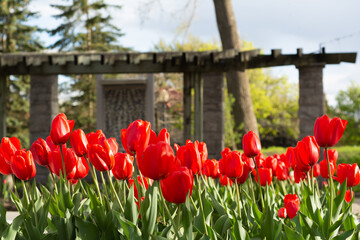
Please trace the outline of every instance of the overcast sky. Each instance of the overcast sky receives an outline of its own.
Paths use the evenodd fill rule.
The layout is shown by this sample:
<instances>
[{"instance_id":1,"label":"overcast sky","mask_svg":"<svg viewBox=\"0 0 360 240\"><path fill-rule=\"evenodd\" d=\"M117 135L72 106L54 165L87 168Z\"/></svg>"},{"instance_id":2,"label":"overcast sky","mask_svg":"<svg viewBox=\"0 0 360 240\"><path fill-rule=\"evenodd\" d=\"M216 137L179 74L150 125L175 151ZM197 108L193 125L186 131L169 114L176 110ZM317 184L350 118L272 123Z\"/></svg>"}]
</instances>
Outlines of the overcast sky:
<instances>
[{"instance_id":1,"label":"overcast sky","mask_svg":"<svg viewBox=\"0 0 360 240\"><path fill-rule=\"evenodd\" d=\"M282 53L295 53L297 48L303 48L304 53L309 53L319 51L321 42L328 52L360 52L360 0L354 0L339 1L335 0L246 0L232 0L233 6L237 22L238 30L241 38L253 42L255 47L262 49L265 54L269 54L272 49L282 49ZM194 17L189 32L205 41L220 40L215 17L213 1L207 0L109 0L105 2L122 4L122 9L111 12L114 19L114 24L123 30L124 36L119 39L119 44L140 51L150 51L157 42L161 39L169 43L176 39L181 41L185 36L177 34L177 30L181 23L188 19L195 8ZM324 87L327 98L330 104L334 105L337 92L342 89L346 89L352 81L360 84L360 64L358 60L356 64L343 63L339 65L327 65L324 71ZM42 27L53 28L59 24L50 16L56 13L55 9L49 7L49 3L66 4L71 1L49 0L33 0L32 9L40 12L41 17L34 22ZM272 68L273 75L287 75L291 82L298 82L298 70L293 66ZM41 38L47 42L52 41L45 35Z\"/></svg>"}]
</instances>

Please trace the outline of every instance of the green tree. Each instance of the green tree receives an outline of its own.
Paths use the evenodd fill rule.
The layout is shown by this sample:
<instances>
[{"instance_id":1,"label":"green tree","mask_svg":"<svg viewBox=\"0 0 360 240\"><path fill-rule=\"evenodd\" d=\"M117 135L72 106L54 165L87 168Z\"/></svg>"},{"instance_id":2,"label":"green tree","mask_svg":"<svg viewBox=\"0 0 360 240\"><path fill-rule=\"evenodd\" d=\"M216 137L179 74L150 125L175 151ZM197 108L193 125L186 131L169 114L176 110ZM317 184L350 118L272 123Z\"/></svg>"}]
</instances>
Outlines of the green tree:
<instances>
[{"instance_id":1,"label":"green tree","mask_svg":"<svg viewBox=\"0 0 360 240\"><path fill-rule=\"evenodd\" d=\"M111 23L112 18L108 13L108 8L115 8L119 10L120 6L107 4L102 0L91 1L89 0L74 0L68 5L50 5L59 10L60 14L53 16L63 22L49 33L53 36L57 35L61 37L50 47L56 48L62 51L117 51L125 49L116 44L118 37L122 36L120 29ZM66 112L69 118L73 119L77 122L77 126L81 127L85 132L94 131L96 127L96 84L94 75L84 75L80 76L73 76L71 79L71 91L78 94L73 94L70 100L65 102L61 107L62 111Z\"/></svg>"},{"instance_id":2,"label":"green tree","mask_svg":"<svg viewBox=\"0 0 360 240\"><path fill-rule=\"evenodd\" d=\"M35 26L31 26L25 23L30 19L38 17L37 13L29 10L28 7L31 1L15 0L2 0L0 4L0 32L1 36L0 41L0 48L2 52L36 51L43 48L41 43L35 34L40 30ZM29 147L29 133L28 129L29 125L29 105L30 77L28 76L13 76L7 79L7 84L9 91L7 102L7 117L6 121L7 125L7 136L17 136L24 147Z\"/></svg>"},{"instance_id":3,"label":"green tree","mask_svg":"<svg viewBox=\"0 0 360 240\"><path fill-rule=\"evenodd\" d=\"M335 107L331 107L331 106L327 108L327 113L332 117L339 117L348 121L347 127L341 140L339 144L352 145L360 145L360 128L359 130L360 122L360 84L354 83L356 82L351 82L351 84L346 90L342 90L337 94L336 99L337 103Z\"/></svg>"}]
</instances>

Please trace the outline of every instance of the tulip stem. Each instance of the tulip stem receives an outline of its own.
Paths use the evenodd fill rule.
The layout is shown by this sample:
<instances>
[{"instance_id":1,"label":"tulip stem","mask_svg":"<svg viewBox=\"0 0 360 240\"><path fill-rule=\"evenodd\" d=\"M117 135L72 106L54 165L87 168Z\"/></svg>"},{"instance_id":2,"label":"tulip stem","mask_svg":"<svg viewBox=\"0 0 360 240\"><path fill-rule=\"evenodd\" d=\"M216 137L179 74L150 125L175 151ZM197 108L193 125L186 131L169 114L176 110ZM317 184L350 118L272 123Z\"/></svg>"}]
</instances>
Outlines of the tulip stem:
<instances>
[{"instance_id":1,"label":"tulip stem","mask_svg":"<svg viewBox=\"0 0 360 240\"><path fill-rule=\"evenodd\" d=\"M253 182L251 181L254 181L250 178L249 180L248 178L249 185L250 187L253 200L256 202L255 194L254 191L253 186Z\"/></svg>"},{"instance_id":2,"label":"tulip stem","mask_svg":"<svg viewBox=\"0 0 360 240\"><path fill-rule=\"evenodd\" d=\"M37 214L36 211L35 202L36 200L30 195L28 195L29 199L30 202L32 197L33 204L34 202L33 206L34 216L36 229L37 228L39 227ZM23 180L22 179L22 183L25 190L23 191L26 191L26 182L25 184ZM30 185L28 184L29 185L29 189L30 189Z\"/></svg>"},{"instance_id":3,"label":"tulip stem","mask_svg":"<svg viewBox=\"0 0 360 240\"><path fill-rule=\"evenodd\" d=\"M122 183L123 195L123 199L125 206L126 204L126 182L124 179Z\"/></svg>"},{"instance_id":4,"label":"tulip stem","mask_svg":"<svg viewBox=\"0 0 360 240\"><path fill-rule=\"evenodd\" d=\"M21 180L24 193L24 196L26 200L27 205L31 204L30 203L29 197L25 184L23 180Z\"/></svg>"},{"instance_id":5,"label":"tulip stem","mask_svg":"<svg viewBox=\"0 0 360 240\"><path fill-rule=\"evenodd\" d=\"M263 197L261 184L259 172L257 164L255 158L253 157L254 162L255 164L257 176L259 189L260 193L261 204L262 206L262 210L264 210L264 201Z\"/></svg>"},{"instance_id":6,"label":"tulip stem","mask_svg":"<svg viewBox=\"0 0 360 240\"><path fill-rule=\"evenodd\" d=\"M208 235L206 224L205 216L204 211L201 195L202 190L201 189L201 181L200 183L199 178L197 174L196 175L197 183L198 189L197 189L199 200L200 205L200 209L202 216L202 217L204 228L206 235Z\"/></svg>"},{"instance_id":7,"label":"tulip stem","mask_svg":"<svg viewBox=\"0 0 360 240\"><path fill-rule=\"evenodd\" d=\"M280 184L282 188L284 196L285 196L287 192L286 191L285 184L284 186L284 181L280 181Z\"/></svg>"},{"instance_id":8,"label":"tulip stem","mask_svg":"<svg viewBox=\"0 0 360 240\"><path fill-rule=\"evenodd\" d=\"M116 192L111 178L112 178L110 174L110 171L107 171L107 173L110 184L111 191L114 193L112 194L116 196L115 197L119 205L121 212L124 212L124 209L122 205L118 195L117 192Z\"/></svg>"},{"instance_id":9,"label":"tulip stem","mask_svg":"<svg viewBox=\"0 0 360 240\"><path fill-rule=\"evenodd\" d=\"M181 207L180 209L181 204L177 204L177 216L176 223L177 229L176 231L180 232L180 221L181 211Z\"/></svg>"},{"instance_id":10,"label":"tulip stem","mask_svg":"<svg viewBox=\"0 0 360 240\"><path fill-rule=\"evenodd\" d=\"M240 202L239 186L236 178L235 180L236 194L237 198L238 212L240 220L242 219L241 209Z\"/></svg>"},{"instance_id":11,"label":"tulip stem","mask_svg":"<svg viewBox=\"0 0 360 240\"><path fill-rule=\"evenodd\" d=\"M135 177L134 179L134 183L138 193L139 204L141 207L141 199L143 195L142 190L142 188L138 180L138 171L137 173L138 169L137 164L136 154L134 154L134 162L133 160L134 172ZM141 176L140 175L141 181L143 180Z\"/></svg>"},{"instance_id":12,"label":"tulip stem","mask_svg":"<svg viewBox=\"0 0 360 240\"><path fill-rule=\"evenodd\" d=\"M314 180L314 173L313 172L314 170L312 165L311 170L311 181L313 194L315 195L315 187L314 182L315 178Z\"/></svg>"},{"instance_id":13,"label":"tulip stem","mask_svg":"<svg viewBox=\"0 0 360 240\"><path fill-rule=\"evenodd\" d=\"M328 150L325 146L325 152L328 169L329 181L329 186L330 196L329 203L330 207L329 212L330 210L330 217L328 226L328 230L330 228L332 220L333 206L333 184L331 171L330 164L328 156Z\"/></svg>"},{"instance_id":14,"label":"tulip stem","mask_svg":"<svg viewBox=\"0 0 360 240\"><path fill-rule=\"evenodd\" d=\"M67 178L66 168L65 165L65 161L63 153L62 144L60 144L60 151L62 160L63 170L62 168L63 172L64 179L67 184L69 190L70 192L70 184Z\"/></svg>"},{"instance_id":15,"label":"tulip stem","mask_svg":"<svg viewBox=\"0 0 360 240\"><path fill-rule=\"evenodd\" d=\"M197 213L198 209L196 206L194 201L192 197L190 195L190 199L194 208Z\"/></svg>"},{"instance_id":16,"label":"tulip stem","mask_svg":"<svg viewBox=\"0 0 360 240\"><path fill-rule=\"evenodd\" d=\"M162 202L162 203L167 214L170 220L172 225L173 225L175 234L178 239L180 239L179 233L178 230L179 229L174 220L172 217L172 216L167 206L164 198L162 192L160 185L158 180L153 184L158 184L158 185L160 189L160 194Z\"/></svg>"},{"instance_id":17,"label":"tulip stem","mask_svg":"<svg viewBox=\"0 0 360 240\"><path fill-rule=\"evenodd\" d=\"M94 181L95 186L97 190L100 200L100 203L103 204L103 202L101 192L100 190L98 181L96 173L93 166L91 164L89 160L86 156L84 156L89 166L89 169L92 177Z\"/></svg>"},{"instance_id":18,"label":"tulip stem","mask_svg":"<svg viewBox=\"0 0 360 240\"><path fill-rule=\"evenodd\" d=\"M102 172L100 172L100 174L102 181L105 194L108 199L109 199L109 196L106 185L106 181L105 180Z\"/></svg>"},{"instance_id":19,"label":"tulip stem","mask_svg":"<svg viewBox=\"0 0 360 240\"><path fill-rule=\"evenodd\" d=\"M14 175L15 174L11 174L13 183L14 190L17 197L19 197L16 185L16 181Z\"/></svg>"},{"instance_id":20,"label":"tulip stem","mask_svg":"<svg viewBox=\"0 0 360 240\"><path fill-rule=\"evenodd\" d=\"M54 175L52 171L50 171L50 174L53 181L54 187L55 192L58 192L57 187L57 186Z\"/></svg>"}]
</instances>

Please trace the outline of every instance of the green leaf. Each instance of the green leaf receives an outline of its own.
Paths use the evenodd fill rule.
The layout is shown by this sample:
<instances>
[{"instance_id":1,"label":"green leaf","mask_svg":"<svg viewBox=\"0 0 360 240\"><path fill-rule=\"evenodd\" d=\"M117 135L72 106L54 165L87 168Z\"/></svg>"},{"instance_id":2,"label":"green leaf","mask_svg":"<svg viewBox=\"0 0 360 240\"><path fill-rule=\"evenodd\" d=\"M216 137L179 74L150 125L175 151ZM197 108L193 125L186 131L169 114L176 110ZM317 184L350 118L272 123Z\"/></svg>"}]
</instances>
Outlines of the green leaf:
<instances>
[{"instance_id":1,"label":"green leaf","mask_svg":"<svg viewBox=\"0 0 360 240\"><path fill-rule=\"evenodd\" d=\"M353 235L355 231L353 228L352 230L351 230L344 232L337 236L332 239L334 240L346 240L351 239L351 238Z\"/></svg>"},{"instance_id":2,"label":"green leaf","mask_svg":"<svg viewBox=\"0 0 360 240\"><path fill-rule=\"evenodd\" d=\"M283 227L284 226L286 236L288 240L304 240L304 238L301 234L290 228L286 225L284 223Z\"/></svg>"},{"instance_id":3,"label":"green leaf","mask_svg":"<svg viewBox=\"0 0 360 240\"><path fill-rule=\"evenodd\" d=\"M255 220L256 220L259 225L262 223L263 213L259 211L257 204L254 202L253 201L252 208L253 212Z\"/></svg>"},{"instance_id":4,"label":"green leaf","mask_svg":"<svg viewBox=\"0 0 360 240\"><path fill-rule=\"evenodd\" d=\"M141 238L141 232L139 228L130 221L124 218L120 215L120 213L115 212L115 216L121 224L123 232L125 235L127 239L131 239L140 240Z\"/></svg>"},{"instance_id":5,"label":"green leaf","mask_svg":"<svg viewBox=\"0 0 360 240\"><path fill-rule=\"evenodd\" d=\"M320 236L320 234L318 230L319 230L319 226L313 221L300 211L297 213L299 213L305 225L310 233L312 237Z\"/></svg>"},{"instance_id":6,"label":"green leaf","mask_svg":"<svg viewBox=\"0 0 360 240\"><path fill-rule=\"evenodd\" d=\"M96 225L79 217L75 217L75 225L77 228L77 233L76 235L82 239L92 240L96 240L99 239L100 235L99 229L98 229Z\"/></svg>"},{"instance_id":7,"label":"green leaf","mask_svg":"<svg viewBox=\"0 0 360 240\"><path fill-rule=\"evenodd\" d=\"M340 227L347 218L350 213L351 206L349 203L349 205L344 212L334 224L333 222L333 225L329 228L328 235L330 235Z\"/></svg>"},{"instance_id":8,"label":"green leaf","mask_svg":"<svg viewBox=\"0 0 360 240\"><path fill-rule=\"evenodd\" d=\"M1 237L1 240L15 240L16 237L21 225L22 225L25 218L25 215L22 214L22 215L17 216L7 228L6 228Z\"/></svg>"},{"instance_id":9,"label":"green leaf","mask_svg":"<svg viewBox=\"0 0 360 240\"><path fill-rule=\"evenodd\" d=\"M25 218L24 222L24 226L29 239L39 239L41 238L41 234L38 228L33 224L32 220L29 215Z\"/></svg>"},{"instance_id":10,"label":"green leaf","mask_svg":"<svg viewBox=\"0 0 360 240\"><path fill-rule=\"evenodd\" d=\"M248 240L250 239L249 235L243 227L241 223L241 221L236 221L234 225L234 229L233 231L236 238L237 239Z\"/></svg>"},{"instance_id":11,"label":"green leaf","mask_svg":"<svg viewBox=\"0 0 360 240\"><path fill-rule=\"evenodd\" d=\"M139 213L138 208L134 200L134 183L130 188L130 189L126 202L124 215L126 219L130 221L134 224L136 225L137 221L138 221Z\"/></svg>"},{"instance_id":12,"label":"green leaf","mask_svg":"<svg viewBox=\"0 0 360 240\"><path fill-rule=\"evenodd\" d=\"M281 227L282 225L280 221L276 220L276 219L274 216L275 213L271 211L272 205L270 208L266 209L265 216L263 221L261 225L261 233L262 237L269 239L277 239L279 236L281 231Z\"/></svg>"},{"instance_id":13,"label":"green leaf","mask_svg":"<svg viewBox=\"0 0 360 240\"><path fill-rule=\"evenodd\" d=\"M334 199L333 204L333 211L332 222L333 222L337 221L340 213L342 209L343 204L345 200L344 200L346 192L347 184L347 179L345 179L345 181L341 184L340 188L339 193Z\"/></svg>"},{"instance_id":14,"label":"green leaf","mask_svg":"<svg viewBox=\"0 0 360 240\"><path fill-rule=\"evenodd\" d=\"M182 211L182 225L184 229L184 237L189 240L193 239L193 226L192 224L193 220L190 203L189 192L188 194L185 203L183 204Z\"/></svg>"},{"instance_id":15,"label":"green leaf","mask_svg":"<svg viewBox=\"0 0 360 240\"><path fill-rule=\"evenodd\" d=\"M214 230L222 236L223 236L232 225L230 220L227 214L223 214L225 215L220 216L215 223L214 228Z\"/></svg>"},{"instance_id":16,"label":"green leaf","mask_svg":"<svg viewBox=\"0 0 360 240\"><path fill-rule=\"evenodd\" d=\"M141 229L143 238L147 239L149 235L153 234L155 227L157 215L157 207L158 185L158 181L155 181L151 187L150 185L146 192L145 197L145 198L141 204L140 202L140 209L142 221L143 224Z\"/></svg>"}]
</instances>

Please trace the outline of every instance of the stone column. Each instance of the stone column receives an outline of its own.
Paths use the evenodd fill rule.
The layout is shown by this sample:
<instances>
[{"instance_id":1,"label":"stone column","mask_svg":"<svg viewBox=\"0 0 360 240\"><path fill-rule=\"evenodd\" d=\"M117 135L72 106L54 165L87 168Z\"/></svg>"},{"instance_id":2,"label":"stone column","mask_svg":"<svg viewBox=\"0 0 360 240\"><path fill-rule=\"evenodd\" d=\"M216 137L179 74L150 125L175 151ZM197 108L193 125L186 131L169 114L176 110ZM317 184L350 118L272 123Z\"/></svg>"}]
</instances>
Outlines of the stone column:
<instances>
[{"instance_id":1,"label":"stone column","mask_svg":"<svg viewBox=\"0 0 360 240\"><path fill-rule=\"evenodd\" d=\"M223 73L203 73L202 77L203 77L203 130L204 141L207 145L208 150L209 154L209 159L214 158L218 160L221 156L221 152L224 148L225 139L224 130L224 84Z\"/></svg>"},{"instance_id":2,"label":"stone column","mask_svg":"<svg viewBox=\"0 0 360 240\"><path fill-rule=\"evenodd\" d=\"M313 130L315 121L318 117L323 115L325 112L325 100L323 90L323 69L326 64L320 63L308 65L298 66L297 67L299 70L299 109L300 131L299 138L301 139L306 136L314 134Z\"/></svg>"},{"instance_id":3,"label":"stone column","mask_svg":"<svg viewBox=\"0 0 360 240\"><path fill-rule=\"evenodd\" d=\"M51 125L53 118L57 115L59 111L58 102L58 88L57 75L32 75L31 78L30 101L30 144L40 137L44 139L50 135ZM36 178L37 182L46 182L49 170L44 167L37 166L37 171Z\"/></svg>"}]
</instances>

